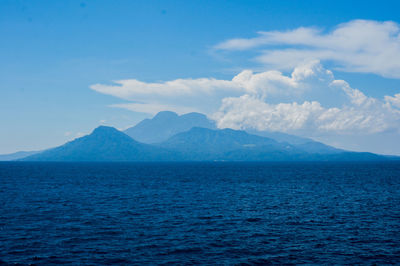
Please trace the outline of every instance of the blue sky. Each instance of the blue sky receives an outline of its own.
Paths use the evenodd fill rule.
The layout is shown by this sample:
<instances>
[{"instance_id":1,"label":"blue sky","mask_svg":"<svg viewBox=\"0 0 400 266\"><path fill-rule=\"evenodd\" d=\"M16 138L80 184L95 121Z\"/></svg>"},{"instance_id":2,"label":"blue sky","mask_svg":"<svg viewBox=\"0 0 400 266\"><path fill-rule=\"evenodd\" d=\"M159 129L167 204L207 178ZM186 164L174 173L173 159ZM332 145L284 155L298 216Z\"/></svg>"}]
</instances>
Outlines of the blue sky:
<instances>
[{"instance_id":1,"label":"blue sky","mask_svg":"<svg viewBox=\"0 0 400 266\"><path fill-rule=\"evenodd\" d=\"M352 1L352 5L345 1L4 1L0 1L0 74L0 153L48 148L87 133L100 124L126 128L162 109L169 109L179 112L202 111L217 121L221 127L246 128L253 127L307 136L344 148L400 155L398 112L396 94L400 93L400 69L396 62L400 40L398 30L400 3L396 1ZM334 36L337 28L347 32L343 40ZM361 104L357 103L361 98L354 98L358 91L368 98ZM282 121L268 115L279 111ZM296 68L302 74L292 78ZM311 70L315 75L305 77ZM370 44L365 50L363 43ZM126 83L113 83L122 80Z\"/></svg>"}]
</instances>

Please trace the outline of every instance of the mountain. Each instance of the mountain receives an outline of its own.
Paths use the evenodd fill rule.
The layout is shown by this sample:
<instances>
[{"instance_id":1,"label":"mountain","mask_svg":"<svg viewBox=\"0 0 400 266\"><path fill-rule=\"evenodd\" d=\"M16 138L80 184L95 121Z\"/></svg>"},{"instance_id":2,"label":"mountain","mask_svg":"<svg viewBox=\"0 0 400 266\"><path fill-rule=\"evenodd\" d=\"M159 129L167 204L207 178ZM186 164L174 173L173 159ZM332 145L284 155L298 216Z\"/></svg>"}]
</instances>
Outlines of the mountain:
<instances>
[{"instance_id":1,"label":"mountain","mask_svg":"<svg viewBox=\"0 0 400 266\"><path fill-rule=\"evenodd\" d=\"M76 139L61 146L20 159L24 161L216 161L336 161L375 160L385 160L385 157L369 153L361 153L341 151L335 149L330 152L316 153L321 148L316 143L296 145L278 142L272 139L250 134L244 131L228 129L217 130L195 127L185 132L179 133L160 143L151 145L138 142L127 135L112 127L100 126L89 135Z\"/></svg>"},{"instance_id":2,"label":"mountain","mask_svg":"<svg viewBox=\"0 0 400 266\"><path fill-rule=\"evenodd\" d=\"M264 154L263 159L267 153L269 158L282 158L281 154L287 155L301 153L294 146L287 144L278 142L272 139L249 134L244 131L228 129L216 130L195 127L188 131L177 134L166 141L157 145L176 152L182 154L185 159L190 160L258 160L259 154Z\"/></svg>"},{"instance_id":3,"label":"mountain","mask_svg":"<svg viewBox=\"0 0 400 266\"><path fill-rule=\"evenodd\" d=\"M213 121L209 120L205 115L198 113L191 113L185 114L180 116L173 112L168 111L160 112L151 119L146 119L140 122L136 125L123 131L128 135L139 142L150 144L151 143L158 143L166 140L172 136L178 133L182 132L187 131L194 127L200 127L214 129L215 125Z\"/></svg>"},{"instance_id":4,"label":"mountain","mask_svg":"<svg viewBox=\"0 0 400 266\"><path fill-rule=\"evenodd\" d=\"M112 127L101 126L97 128L89 135L76 139L61 146L38 153L27 157L21 160L28 161L150 161L173 160L179 159L177 155L161 148L137 142L125 134Z\"/></svg>"},{"instance_id":5,"label":"mountain","mask_svg":"<svg viewBox=\"0 0 400 266\"><path fill-rule=\"evenodd\" d=\"M187 160L200 160L198 161L211 160L240 161L334 161L381 160L385 160L385 157L369 153L362 153L342 151L325 145L321 143L313 142L307 144L294 145L287 143L278 142L272 139L250 134L244 131L228 129L218 130L214 130L203 128L193 128L189 131L177 134L166 141L157 145L160 147L175 151L183 156Z\"/></svg>"},{"instance_id":6,"label":"mountain","mask_svg":"<svg viewBox=\"0 0 400 266\"><path fill-rule=\"evenodd\" d=\"M211 129L217 129L214 121L208 119L204 114L196 113L189 113L180 116L173 112L167 111L160 112L151 119L146 119L140 122L136 126L126 129L125 133L134 139L140 142L150 144L159 143L165 141L176 134L188 131L192 128L197 127ZM280 132L261 131L250 129L245 131L250 134L268 138L273 140L291 145L300 146L305 151L313 153L327 154L337 152L341 152L344 150L339 150L319 142L316 142L311 139L292 135Z\"/></svg>"},{"instance_id":7,"label":"mountain","mask_svg":"<svg viewBox=\"0 0 400 266\"><path fill-rule=\"evenodd\" d=\"M27 161L216 161L344 161L387 160L391 158L370 153L348 152L308 139L277 132L258 132L251 134L245 131L229 129L215 129L215 124L204 115L197 113L191 113L180 116L172 112L159 112L153 119L146 119L123 133L114 128L102 126L98 127L89 135L74 140L58 147L33 154L21 159ZM13 157L17 160L25 154L21 153Z\"/></svg>"},{"instance_id":8,"label":"mountain","mask_svg":"<svg viewBox=\"0 0 400 266\"><path fill-rule=\"evenodd\" d=\"M6 154L0 155L0 161L9 161L16 160L35 154L40 152L42 151L20 151L18 152L13 153L9 154Z\"/></svg>"}]
</instances>

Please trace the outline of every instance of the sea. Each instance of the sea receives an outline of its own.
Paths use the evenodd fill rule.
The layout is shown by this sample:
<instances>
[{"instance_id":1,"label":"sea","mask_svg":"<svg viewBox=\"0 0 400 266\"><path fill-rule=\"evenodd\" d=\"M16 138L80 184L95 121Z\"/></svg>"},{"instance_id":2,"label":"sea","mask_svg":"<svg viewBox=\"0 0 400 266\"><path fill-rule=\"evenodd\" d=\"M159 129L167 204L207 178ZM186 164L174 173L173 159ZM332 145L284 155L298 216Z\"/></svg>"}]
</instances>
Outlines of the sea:
<instances>
[{"instance_id":1,"label":"sea","mask_svg":"<svg viewBox=\"0 0 400 266\"><path fill-rule=\"evenodd\" d=\"M337 162L277 163L214 162L180 163L58 163L2 162L0 166L0 265L161 265L166 264L195 265L296 265L300 264L349 265L359 264L376 265L400 264L400 162L359 163L355 162L341 163Z\"/></svg>"}]
</instances>

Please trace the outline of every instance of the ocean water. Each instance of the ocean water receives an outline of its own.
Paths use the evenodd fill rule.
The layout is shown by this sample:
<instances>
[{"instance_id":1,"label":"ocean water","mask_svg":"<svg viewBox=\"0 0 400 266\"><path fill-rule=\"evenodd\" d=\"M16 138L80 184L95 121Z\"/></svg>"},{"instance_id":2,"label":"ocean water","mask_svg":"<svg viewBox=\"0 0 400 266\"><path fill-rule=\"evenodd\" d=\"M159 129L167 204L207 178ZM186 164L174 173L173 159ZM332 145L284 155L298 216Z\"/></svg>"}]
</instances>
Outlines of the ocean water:
<instances>
[{"instance_id":1,"label":"ocean water","mask_svg":"<svg viewBox=\"0 0 400 266\"><path fill-rule=\"evenodd\" d=\"M158 163L0 163L0 259L3 264L89 264L93 265L112 264L228 264L400 264L400 163Z\"/></svg>"}]
</instances>

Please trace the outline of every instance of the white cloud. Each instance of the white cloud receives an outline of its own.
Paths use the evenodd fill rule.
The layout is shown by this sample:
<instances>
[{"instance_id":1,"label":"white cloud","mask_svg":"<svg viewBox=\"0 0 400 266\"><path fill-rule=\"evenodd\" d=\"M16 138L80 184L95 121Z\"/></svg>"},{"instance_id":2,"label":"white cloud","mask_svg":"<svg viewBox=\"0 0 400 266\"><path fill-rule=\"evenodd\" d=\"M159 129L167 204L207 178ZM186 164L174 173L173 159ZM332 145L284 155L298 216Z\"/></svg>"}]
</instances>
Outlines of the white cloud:
<instances>
[{"instance_id":1,"label":"white cloud","mask_svg":"<svg viewBox=\"0 0 400 266\"><path fill-rule=\"evenodd\" d=\"M269 99L253 90L247 90L246 94L239 97L228 97L223 100L219 111L212 115L220 128L232 128L241 129L254 128L260 130L280 131L309 136L332 132L343 134L370 134L392 130L400 131L400 111L393 107L399 103L400 94L394 97L386 96L384 101L374 98L368 97L359 90L351 88L348 83L342 80L335 80L332 72L325 70L317 61L295 68L290 77L281 74L273 80L286 80L286 90L291 91L295 88L310 88L308 96L329 94L339 96L343 94L344 98L339 106L329 107L324 106L318 101L307 99L301 103L295 100L300 97L293 97L291 101L272 104ZM303 91L304 96L308 91ZM284 90L285 86L280 88Z\"/></svg>"},{"instance_id":2,"label":"white cloud","mask_svg":"<svg viewBox=\"0 0 400 266\"><path fill-rule=\"evenodd\" d=\"M243 129L254 128L260 130L265 130L285 132L308 136L328 132L334 132L344 134L370 134L385 131L391 129L399 130L400 115L389 108L385 104L374 99L368 98L368 103L358 106L350 106L326 108L316 101L306 101L301 104L296 102L288 103L270 104L249 95L244 95L238 98L225 98L219 112L215 113L213 117L218 123L219 128L227 128Z\"/></svg>"},{"instance_id":3,"label":"white cloud","mask_svg":"<svg viewBox=\"0 0 400 266\"><path fill-rule=\"evenodd\" d=\"M244 89L231 80L219 80L212 78L202 78L198 79L179 79L170 81L155 83L146 83L135 79L115 81L115 85L94 84L89 88L101 93L114 96L125 100L132 101L129 103L115 104L111 107L119 107L134 111L154 114L165 109L176 111L180 113L188 111L197 111L207 113L214 111L216 107L220 104L221 99L228 95L241 95Z\"/></svg>"},{"instance_id":4,"label":"white cloud","mask_svg":"<svg viewBox=\"0 0 400 266\"><path fill-rule=\"evenodd\" d=\"M194 108L182 106L178 106L161 104L145 103L146 104L140 103L124 103L120 104L114 104L109 107L113 107L126 109L131 111L138 112L146 113L154 115L161 111L166 110L175 112L179 114L183 114L193 112L200 112L200 111Z\"/></svg>"},{"instance_id":5,"label":"white cloud","mask_svg":"<svg viewBox=\"0 0 400 266\"><path fill-rule=\"evenodd\" d=\"M289 103L269 104L253 96L247 94L237 98L224 98L220 111L211 116L217 121L219 128L228 128L241 129L254 128L260 130L281 131L285 132L291 130L298 130L303 128L313 118L309 115L320 112L324 110L318 102L304 102L303 104Z\"/></svg>"},{"instance_id":6,"label":"white cloud","mask_svg":"<svg viewBox=\"0 0 400 266\"><path fill-rule=\"evenodd\" d=\"M212 94L219 90L230 90L235 89L230 81L223 80L219 80L212 78L201 78L197 79L178 79L170 81L157 83L148 83L136 80L136 79L114 81L115 85L111 85L95 84L91 86L92 89L99 92L130 100L136 100L139 95L145 95L149 96L156 94L165 97L175 97L181 95L190 95L195 93Z\"/></svg>"},{"instance_id":7,"label":"white cloud","mask_svg":"<svg viewBox=\"0 0 400 266\"><path fill-rule=\"evenodd\" d=\"M395 93L394 97L390 96L385 96L385 101L398 108L400 108L400 93L396 94Z\"/></svg>"},{"instance_id":8,"label":"white cloud","mask_svg":"<svg viewBox=\"0 0 400 266\"><path fill-rule=\"evenodd\" d=\"M351 88L349 84L342 80L335 80L333 73L322 66L319 62L314 60L297 66L290 75L285 75L278 71L269 71L258 73L248 70L244 70L230 80L220 80L208 78L198 79L181 79L158 83L147 83L135 80L118 81L115 85L107 85L97 84L90 87L94 90L130 101L126 103L121 103L110 105L114 107L123 108L137 112L142 112L152 114L165 110L171 110L181 114L195 111L208 114L211 118L215 119L219 127L239 128L243 129L252 128L263 130L280 131L309 136L327 132L332 132L344 134L371 134L391 130L400 131L400 111L396 107L400 107L400 94L385 97L381 100L367 96L359 90Z\"/></svg>"},{"instance_id":9,"label":"white cloud","mask_svg":"<svg viewBox=\"0 0 400 266\"><path fill-rule=\"evenodd\" d=\"M302 63L312 60L331 61L335 63L339 69L350 72L374 73L385 77L400 78L400 28L399 24L390 21L382 22L367 20L354 20L347 23L340 24L333 30L329 32L325 32L319 29L302 27L288 31L279 31L259 32L257 37L246 39L231 39L216 45L214 48L218 50L234 51L256 49L260 54L256 59L261 62L277 69L290 69Z\"/></svg>"}]
</instances>

